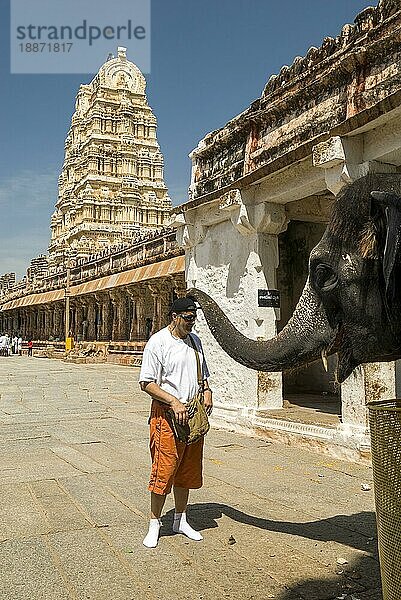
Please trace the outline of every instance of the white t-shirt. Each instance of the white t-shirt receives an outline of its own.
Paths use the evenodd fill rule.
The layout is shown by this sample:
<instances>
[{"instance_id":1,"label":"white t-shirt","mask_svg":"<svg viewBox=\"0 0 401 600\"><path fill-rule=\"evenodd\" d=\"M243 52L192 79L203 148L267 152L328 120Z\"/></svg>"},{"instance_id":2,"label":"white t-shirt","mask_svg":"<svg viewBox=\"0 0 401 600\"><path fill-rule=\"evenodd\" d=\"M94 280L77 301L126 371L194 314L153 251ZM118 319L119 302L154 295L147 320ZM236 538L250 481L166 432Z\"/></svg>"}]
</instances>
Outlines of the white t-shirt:
<instances>
[{"instance_id":1,"label":"white t-shirt","mask_svg":"<svg viewBox=\"0 0 401 600\"><path fill-rule=\"evenodd\" d=\"M173 336L167 327L151 336L144 350L139 382L155 382L165 391L171 394L185 403L197 394L198 389L197 366L195 352L188 336L184 339L180 339ZM195 333L190 334L197 348L202 369L202 379L207 379L209 374L200 339Z\"/></svg>"}]
</instances>

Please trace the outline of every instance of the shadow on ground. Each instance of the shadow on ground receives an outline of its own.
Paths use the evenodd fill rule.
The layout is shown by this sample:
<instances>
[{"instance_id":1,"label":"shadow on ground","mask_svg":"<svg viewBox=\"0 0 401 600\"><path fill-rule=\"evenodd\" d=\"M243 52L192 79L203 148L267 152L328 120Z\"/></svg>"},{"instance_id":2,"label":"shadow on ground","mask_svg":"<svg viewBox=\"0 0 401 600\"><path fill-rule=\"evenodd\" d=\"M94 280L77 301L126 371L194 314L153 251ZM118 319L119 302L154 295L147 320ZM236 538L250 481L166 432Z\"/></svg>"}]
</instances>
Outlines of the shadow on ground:
<instances>
[{"instance_id":1,"label":"shadow on ground","mask_svg":"<svg viewBox=\"0 0 401 600\"><path fill-rule=\"evenodd\" d=\"M360 558L335 571L337 574L324 579L300 579L295 585L288 588L285 592L275 596L275 600L383 600L380 577L380 572L378 563L369 556L361 556Z\"/></svg>"},{"instance_id":2,"label":"shadow on ground","mask_svg":"<svg viewBox=\"0 0 401 600\"><path fill-rule=\"evenodd\" d=\"M262 518L250 515L228 505L216 503L194 504L190 507L191 520L198 529L202 530L218 527L218 520L224 515L235 521L264 530L298 536L322 542L331 541L352 547L365 553L352 563L337 566L332 578L301 580L283 595L276 596L276 600L329 600L339 598L343 600L382 600L379 565L377 555L377 535L375 514L371 512L362 512L351 515L338 515L317 521L303 522L280 521ZM170 535L173 516L173 511L169 511L163 518L165 535Z\"/></svg>"}]
</instances>

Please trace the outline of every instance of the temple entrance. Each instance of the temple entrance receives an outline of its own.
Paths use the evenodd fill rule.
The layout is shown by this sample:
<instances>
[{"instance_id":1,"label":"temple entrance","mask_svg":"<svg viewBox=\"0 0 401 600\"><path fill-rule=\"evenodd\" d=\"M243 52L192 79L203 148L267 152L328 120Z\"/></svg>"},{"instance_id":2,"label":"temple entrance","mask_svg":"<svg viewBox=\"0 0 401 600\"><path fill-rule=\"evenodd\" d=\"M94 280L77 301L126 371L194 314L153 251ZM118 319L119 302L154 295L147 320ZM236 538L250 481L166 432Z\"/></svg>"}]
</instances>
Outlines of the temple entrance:
<instances>
[{"instance_id":1,"label":"temple entrance","mask_svg":"<svg viewBox=\"0 0 401 600\"><path fill-rule=\"evenodd\" d=\"M326 224L300 221L291 221L286 231L279 235L279 252L280 260L277 272L277 285L281 295L281 319L277 323L278 332L285 326L291 316L300 297L308 275L308 265L310 252L320 240L326 228ZM307 408L320 413L328 413L328 415L340 415L341 411L339 392L335 385L335 371L336 357L328 357L328 369L326 373L321 360L317 361L306 367L301 367L283 375L283 390L284 406Z\"/></svg>"}]
</instances>

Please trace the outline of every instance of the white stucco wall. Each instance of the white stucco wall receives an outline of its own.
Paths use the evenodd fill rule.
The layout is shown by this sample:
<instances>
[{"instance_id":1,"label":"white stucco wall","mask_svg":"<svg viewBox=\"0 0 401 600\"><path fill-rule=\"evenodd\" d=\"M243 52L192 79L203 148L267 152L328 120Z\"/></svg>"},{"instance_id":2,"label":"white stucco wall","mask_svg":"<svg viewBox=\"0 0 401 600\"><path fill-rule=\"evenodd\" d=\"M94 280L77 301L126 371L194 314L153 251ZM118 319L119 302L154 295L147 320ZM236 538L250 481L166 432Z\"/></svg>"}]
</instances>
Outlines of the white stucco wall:
<instances>
[{"instance_id":1,"label":"white stucco wall","mask_svg":"<svg viewBox=\"0 0 401 600\"><path fill-rule=\"evenodd\" d=\"M276 334L276 316L275 309L258 307L258 290L275 286L275 271L277 263L277 237L250 231L244 234L235 229L230 219L207 226L205 238L187 252L186 277L188 287L198 287L209 294L219 305L231 321L241 333L253 339L268 339ZM200 311L196 329L203 341L211 374L210 385L216 389L215 400L215 407L235 413L269 407L277 407L282 405L281 383L281 374L266 374L267 381L263 379L263 385L257 372L240 365L228 356L217 343L211 334Z\"/></svg>"}]
</instances>

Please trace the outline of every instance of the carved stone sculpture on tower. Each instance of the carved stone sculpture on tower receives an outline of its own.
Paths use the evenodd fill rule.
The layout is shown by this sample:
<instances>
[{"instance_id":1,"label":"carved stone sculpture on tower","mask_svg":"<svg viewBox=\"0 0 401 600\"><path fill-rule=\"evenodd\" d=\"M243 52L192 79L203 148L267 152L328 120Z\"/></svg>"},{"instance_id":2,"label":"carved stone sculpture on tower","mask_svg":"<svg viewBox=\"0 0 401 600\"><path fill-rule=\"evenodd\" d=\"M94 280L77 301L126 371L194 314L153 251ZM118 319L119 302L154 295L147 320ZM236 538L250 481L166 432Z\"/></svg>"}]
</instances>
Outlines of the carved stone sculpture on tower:
<instances>
[{"instance_id":1,"label":"carved stone sculpture on tower","mask_svg":"<svg viewBox=\"0 0 401 600\"><path fill-rule=\"evenodd\" d=\"M138 67L126 58L125 48L119 48L117 57L106 61L90 84L80 86L76 100L75 110L65 144L65 157L59 181L59 196L51 222L51 240L49 248L50 265L55 266L63 262L72 249L79 259L98 249L131 241L137 232L161 228L167 219L172 204L163 177L163 158L156 137L156 118L147 102L145 91L146 81Z\"/></svg>"}]
</instances>

